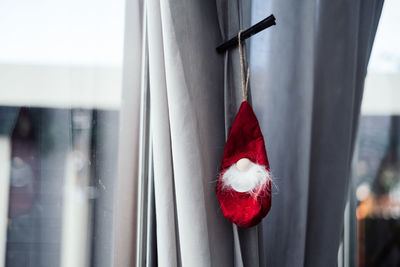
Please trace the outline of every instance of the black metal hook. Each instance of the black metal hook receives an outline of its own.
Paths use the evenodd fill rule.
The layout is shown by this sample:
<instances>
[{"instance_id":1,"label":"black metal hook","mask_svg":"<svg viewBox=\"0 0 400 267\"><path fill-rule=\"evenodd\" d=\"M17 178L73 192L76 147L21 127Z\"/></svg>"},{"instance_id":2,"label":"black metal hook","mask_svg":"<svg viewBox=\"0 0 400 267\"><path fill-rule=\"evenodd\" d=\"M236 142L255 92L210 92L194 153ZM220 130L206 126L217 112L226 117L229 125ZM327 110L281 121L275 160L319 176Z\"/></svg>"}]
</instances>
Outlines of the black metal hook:
<instances>
[{"instance_id":1,"label":"black metal hook","mask_svg":"<svg viewBox=\"0 0 400 267\"><path fill-rule=\"evenodd\" d=\"M261 21L247 29L241 33L241 41L242 41L263 30L271 26L276 25L275 19L274 15L271 14L270 16ZM225 42L217 47L216 49L218 53L222 53L229 49L238 45L238 37L236 34L236 36Z\"/></svg>"}]
</instances>

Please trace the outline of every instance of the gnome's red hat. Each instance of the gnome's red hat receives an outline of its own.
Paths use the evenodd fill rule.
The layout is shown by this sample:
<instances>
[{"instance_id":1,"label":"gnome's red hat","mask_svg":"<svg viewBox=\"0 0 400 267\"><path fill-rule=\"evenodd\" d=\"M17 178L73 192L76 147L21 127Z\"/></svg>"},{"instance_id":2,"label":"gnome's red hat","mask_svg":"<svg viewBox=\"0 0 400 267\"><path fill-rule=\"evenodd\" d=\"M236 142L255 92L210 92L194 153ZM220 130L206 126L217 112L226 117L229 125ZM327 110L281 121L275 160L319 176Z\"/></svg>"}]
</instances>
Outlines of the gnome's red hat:
<instances>
[{"instance_id":1,"label":"gnome's red hat","mask_svg":"<svg viewBox=\"0 0 400 267\"><path fill-rule=\"evenodd\" d=\"M224 185L224 173L241 159L245 158L250 160L254 164L265 168L266 173L269 175L269 164L265 147L264 139L257 119L250 104L246 101L243 101L233 123L226 143L222 161L220 173L216 189L218 199L224 215L227 219L241 227L250 227L259 223L266 215L270 209L271 205L271 181L270 177L262 184L257 184L257 186L250 191L246 192L238 192L231 187Z\"/></svg>"}]
</instances>

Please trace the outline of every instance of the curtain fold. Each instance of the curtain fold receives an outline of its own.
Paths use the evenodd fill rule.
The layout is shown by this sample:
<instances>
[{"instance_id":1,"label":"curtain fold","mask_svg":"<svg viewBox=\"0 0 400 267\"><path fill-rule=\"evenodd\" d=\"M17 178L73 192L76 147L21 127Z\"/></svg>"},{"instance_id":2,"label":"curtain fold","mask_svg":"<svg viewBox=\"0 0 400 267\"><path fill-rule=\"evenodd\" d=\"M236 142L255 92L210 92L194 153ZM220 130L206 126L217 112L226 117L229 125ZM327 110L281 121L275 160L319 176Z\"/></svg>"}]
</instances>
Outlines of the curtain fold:
<instances>
[{"instance_id":1,"label":"curtain fold","mask_svg":"<svg viewBox=\"0 0 400 267\"><path fill-rule=\"evenodd\" d=\"M254 111L258 117L264 136L274 182L272 193L272 209L263 222L264 229L264 250L266 261L266 266L303 266L305 246L307 221L307 211L310 157L313 97L315 20L316 9L315 1L288 1L282 2L274 1L267 4L262 1L253 1L253 23L260 20L266 14L273 13L277 19L277 26L271 28L266 32L253 37L251 44L251 81Z\"/></svg>"},{"instance_id":2,"label":"curtain fold","mask_svg":"<svg viewBox=\"0 0 400 267\"><path fill-rule=\"evenodd\" d=\"M178 261L179 257L177 244L180 244L175 231L176 223L176 217L174 213L176 206L174 184L172 163L171 144L170 125L169 121L168 100L166 86L164 55L161 23L160 2L155 0L149 0L147 3L147 10L151 15L148 16L148 28L149 32L148 36L149 44L149 66L151 90L150 92L151 102L151 122L153 146L154 173L155 181L154 180L155 207L157 214L157 218L164 218L163 223L158 223L156 228L157 244L157 256L161 266L178 266Z\"/></svg>"},{"instance_id":3,"label":"curtain fold","mask_svg":"<svg viewBox=\"0 0 400 267\"><path fill-rule=\"evenodd\" d=\"M126 1L125 39L124 44L123 85L120 118L120 124L118 162L118 175L115 182L115 195L114 202L115 216L113 224L113 260L114 266L134 266L136 261L137 217L137 199L139 154L139 143L140 109L141 105L140 101L142 77L142 56L144 52L142 45L143 35L142 31L143 23L143 2L139 0L133 1Z\"/></svg>"},{"instance_id":4,"label":"curtain fold","mask_svg":"<svg viewBox=\"0 0 400 267\"><path fill-rule=\"evenodd\" d=\"M117 179L114 260L114 266L134 266L143 253L148 254L146 261L138 261L148 266L214 266L218 267L245 266L335 266L342 228L344 204L346 200L350 165L367 64L383 0L331 1L260 0L246 1L210 0L198 1L169 0L165 1L151 0L142 1L128 0L127 6L124 77L124 98L121 114L120 171ZM277 17L277 25L253 37L247 48L251 65L251 91L250 98L264 135L276 187L273 191L272 210L259 226L247 229L235 227L224 218L215 195L215 187L226 138L241 100L240 67L236 48L219 56L214 49L219 43L264 18L271 13ZM139 132L143 90L149 90L148 110L151 132L148 145L140 144ZM148 190L147 198L154 198L155 206L149 205L144 210L137 199L142 179L154 179L154 191ZM144 224L147 232L152 231L150 217L155 215L155 241L147 240L146 246L136 246L136 239L144 234L137 225ZM143 154L152 155L154 172L138 177ZM148 69L142 66L143 56L148 56ZM147 23L147 34L140 28ZM143 146L153 153L142 153Z\"/></svg>"}]
</instances>

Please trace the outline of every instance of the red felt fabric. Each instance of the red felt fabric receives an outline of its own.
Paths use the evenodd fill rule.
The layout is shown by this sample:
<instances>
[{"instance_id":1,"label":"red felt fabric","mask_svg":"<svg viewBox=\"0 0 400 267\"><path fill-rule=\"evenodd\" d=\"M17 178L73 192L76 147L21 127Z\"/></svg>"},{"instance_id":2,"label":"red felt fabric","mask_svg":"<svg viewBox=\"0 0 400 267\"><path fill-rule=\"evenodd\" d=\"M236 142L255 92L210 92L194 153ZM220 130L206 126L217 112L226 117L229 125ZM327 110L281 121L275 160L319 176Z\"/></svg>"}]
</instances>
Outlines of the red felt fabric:
<instances>
[{"instance_id":1,"label":"red felt fabric","mask_svg":"<svg viewBox=\"0 0 400 267\"><path fill-rule=\"evenodd\" d=\"M230 221L241 227L250 227L259 223L266 215L270 209L271 205L271 181L269 180L263 185L256 189L254 193L238 192L230 188L222 189L222 176L225 170L230 167L242 158L247 158L257 164L265 166L269 172L269 164L265 147L264 139L257 119L250 104L246 101L243 101L233 123L226 143L222 161L220 173L216 188L217 196L224 216Z\"/></svg>"}]
</instances>

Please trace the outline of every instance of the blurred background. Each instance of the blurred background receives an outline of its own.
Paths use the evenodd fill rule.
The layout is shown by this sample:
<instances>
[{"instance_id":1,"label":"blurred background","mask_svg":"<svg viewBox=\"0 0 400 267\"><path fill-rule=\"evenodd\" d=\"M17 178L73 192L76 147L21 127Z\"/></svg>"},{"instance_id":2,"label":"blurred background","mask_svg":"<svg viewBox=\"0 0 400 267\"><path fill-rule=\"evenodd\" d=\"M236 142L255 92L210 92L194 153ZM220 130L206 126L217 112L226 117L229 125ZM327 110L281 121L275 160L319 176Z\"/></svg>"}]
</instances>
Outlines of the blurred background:
<instances>
[{"instance_id":1,"label":"blurred background","mask_svg":"<svg viewBox=\"0 0 400 267\"><path fill-rule=\"evenodd\" d=\"M356 209L350 209L351 215L357 214L348 218L357 218L357 222L348 222L345 226L357 232L349 234L356 240L357 247L352 252L354 257L358 256L358 266L400 266L400 260L400 112L400 49L400 35L392 33L398 32L400 1L386 0L384 5L369 63L362 106L358 135L357 147L354 155L353 182L355 190L349 192L355 195L349 197L354 200ZM354 223L356 227L349 227Z\"/></svg>"},{"instance_id":2,"label":"blurred background","mask_svg":"<svg viewBox=\"0 0 400 267\"><path fill-rule=\"evenodd\" d=\"M118 120L121 92L124 16L124 0L50 1L2 0L0 7L0 91L0 267L61 267L111 266L112 255L113 186L116 173L118 134Z\"/></svg>"}]
</instances>

